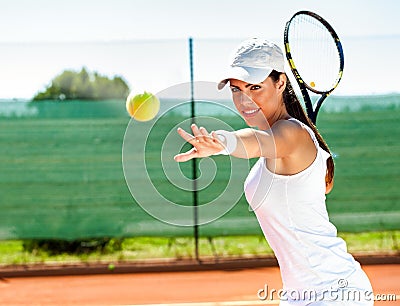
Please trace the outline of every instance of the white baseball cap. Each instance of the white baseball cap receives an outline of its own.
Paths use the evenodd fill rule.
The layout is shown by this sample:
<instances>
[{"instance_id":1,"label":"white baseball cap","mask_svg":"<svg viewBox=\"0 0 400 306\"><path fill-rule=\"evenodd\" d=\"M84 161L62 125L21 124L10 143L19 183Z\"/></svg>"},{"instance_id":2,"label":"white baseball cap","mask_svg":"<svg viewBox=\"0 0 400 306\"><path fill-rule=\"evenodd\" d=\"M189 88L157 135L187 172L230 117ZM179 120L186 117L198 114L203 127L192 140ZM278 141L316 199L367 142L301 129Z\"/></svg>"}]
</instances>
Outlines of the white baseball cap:
<instances>
[{"instance_id":1,"label":"white baseball cap","mask_svg":"<svg viewBox=\"0 0 400 306\"><path fill-rule=\"evenodd\" d=\"M284 72L284 58L282 50L275 44L264 39L252 38L241 43L234 54L230 66L225 73L223 80L219 82L218 89L222 89L229 81L229 79L237 79L252 84L260 83L266 79L273 70L280 72Z\"/></svg>"}]
</instances>

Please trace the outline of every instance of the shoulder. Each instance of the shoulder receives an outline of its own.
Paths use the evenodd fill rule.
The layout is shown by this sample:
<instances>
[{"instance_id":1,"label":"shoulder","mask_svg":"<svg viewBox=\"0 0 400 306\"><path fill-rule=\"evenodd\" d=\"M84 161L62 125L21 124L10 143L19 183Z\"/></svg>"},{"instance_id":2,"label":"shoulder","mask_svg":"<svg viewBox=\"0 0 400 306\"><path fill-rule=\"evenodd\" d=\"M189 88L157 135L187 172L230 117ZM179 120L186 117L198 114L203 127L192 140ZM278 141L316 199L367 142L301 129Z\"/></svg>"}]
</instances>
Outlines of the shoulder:
<instances>
[{"instance_id":1,"label":"shoulder","mask_svg":"<svg viewBox=\"0 0 400 306\"><path fill-rule=\"evenodd\" d=\"M295 120L280 120L275 122L271 128L271 131L273 135L276 148L277 148L277 155L282 158L293 154L297 152L301 155L310 150L310 153L313 149L315 152L315 147L308 132L304 126Z\"/></svg>"},{"instance_id":2,"label":"shoulder","mask_svg":"<svg viewBox=\"0 0 400 306\"><path fill-rule=\"evenodd\" d=\"M283 119L275 122L271 128L272 133L276 137L281 137L295 139L302 135L307 135L308 133L302 125L298 122L294 120L287 120Z\"/></svg>"}]
</instances>

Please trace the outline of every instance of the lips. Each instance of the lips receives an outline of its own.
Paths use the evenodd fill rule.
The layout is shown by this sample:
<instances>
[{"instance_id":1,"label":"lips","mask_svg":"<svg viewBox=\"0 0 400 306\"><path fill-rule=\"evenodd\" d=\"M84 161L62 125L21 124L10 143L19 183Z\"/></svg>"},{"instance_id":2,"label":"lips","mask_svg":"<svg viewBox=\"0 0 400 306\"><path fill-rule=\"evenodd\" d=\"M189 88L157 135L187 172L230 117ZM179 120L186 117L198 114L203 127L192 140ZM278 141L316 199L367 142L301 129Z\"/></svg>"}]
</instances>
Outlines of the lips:
<instances>
[{"instance_id":1,"label":"lips","mask_svg":"<svg viewBox=\"0 0 400 306\"><path fill-rule=\"evenodd\" d=\"M242 113L245 117L254 117L260 110L260 108L255 109L243 110Z\"/></svg>"}]
</instances>

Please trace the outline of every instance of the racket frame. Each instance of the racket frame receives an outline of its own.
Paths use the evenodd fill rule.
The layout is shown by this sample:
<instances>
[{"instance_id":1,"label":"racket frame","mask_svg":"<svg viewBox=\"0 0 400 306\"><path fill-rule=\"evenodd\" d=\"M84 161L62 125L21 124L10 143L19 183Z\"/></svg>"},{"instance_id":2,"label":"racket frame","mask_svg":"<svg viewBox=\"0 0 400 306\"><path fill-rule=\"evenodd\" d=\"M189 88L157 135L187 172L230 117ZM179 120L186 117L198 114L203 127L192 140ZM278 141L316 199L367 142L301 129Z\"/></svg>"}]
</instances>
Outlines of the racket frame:
<instances>
[{"instance_id":1,"label":"racket frame","mask_svg":"<svg viewBox=\"0 0 400 306\"><path fill-rule=\"evenodd\" d=\"M332 92L338 85L341 79L343 74L344 62L344 55L342 45L339 38L337 34L333 28L327 21L317 14L312 11L299 11L292 16L290 20L286 24L284 34L284 41L286 57L291 70L300 88L301 93L303 97L306 108L307 114L312 122L315 124L319 110L323 102ZM302 78L296 67L292 57L290 49L289 36L289 28L292 21L297 15L307 15L317 19L320 23L324 25L331 35L335 43L339 56L339 70L335 85L331 89L327 91L321 91L317 90L306 83ZM321 95L316 104L315 111L309 95L308 90L314 93Z\"/></svg>"}]
</instances>

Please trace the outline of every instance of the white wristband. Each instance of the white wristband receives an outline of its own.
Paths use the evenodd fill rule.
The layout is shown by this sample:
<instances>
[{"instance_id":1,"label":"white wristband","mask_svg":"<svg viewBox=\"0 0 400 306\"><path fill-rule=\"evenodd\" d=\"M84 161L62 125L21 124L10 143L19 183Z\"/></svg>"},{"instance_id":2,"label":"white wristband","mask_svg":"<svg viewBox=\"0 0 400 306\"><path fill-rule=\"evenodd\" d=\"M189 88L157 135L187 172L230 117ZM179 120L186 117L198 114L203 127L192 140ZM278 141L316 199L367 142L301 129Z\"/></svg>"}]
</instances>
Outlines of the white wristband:
<instances>
[{"instance_id":1,"label":"white wristband","mask_svg":"<svg viewBox=\"0 0 400 306\"><path fill-rule=\"evenodd\" d=\"M223 130L216 130L215 133L223 144L224 148L223 150L212 155L229 155L233 153L236 149L237 145L237 140L236 135L232 132L227 131Z\"/></svg>"}]
</instances>

